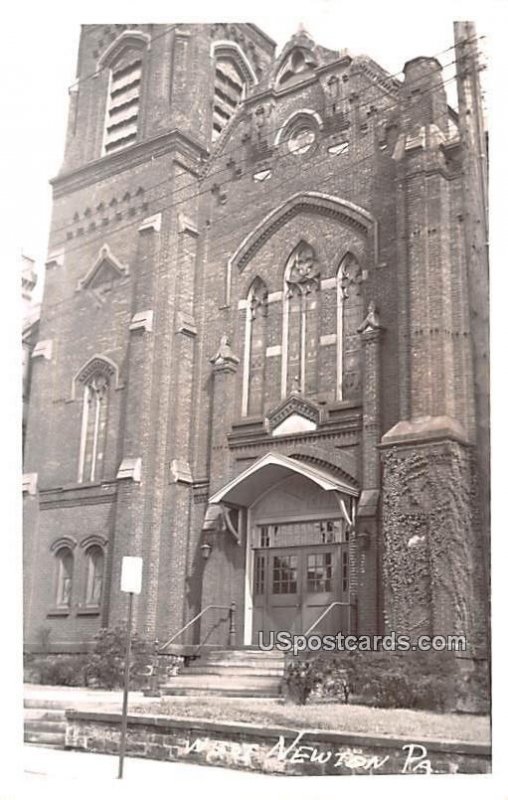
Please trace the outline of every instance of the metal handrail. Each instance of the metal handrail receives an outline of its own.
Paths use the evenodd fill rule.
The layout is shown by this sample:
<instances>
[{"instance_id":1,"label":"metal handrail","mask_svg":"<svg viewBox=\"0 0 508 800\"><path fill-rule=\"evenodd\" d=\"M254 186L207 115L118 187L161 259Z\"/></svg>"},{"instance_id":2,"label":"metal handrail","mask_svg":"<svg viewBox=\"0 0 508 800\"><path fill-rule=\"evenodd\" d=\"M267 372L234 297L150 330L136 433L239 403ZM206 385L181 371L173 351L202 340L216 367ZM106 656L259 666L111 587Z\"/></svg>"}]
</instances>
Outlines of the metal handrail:
<instances>
[{"instance_id":1,"label":"metal handrail","mask_svg":"<svg viewBox=\"0 0 508 800\"><path fill-rule=\"evenodd\" d=\"M350 602L335 601L330 604L327 607L304 634L307 637L310 633L321 621L332 608L336 606L344 606L350 608L354 605Z\"/></svg>"},{"instance_id":2,"label":"metal handrail","mask_svg":"<svg viewBox=\"0 0 508 800\"><path fill-rule=\"evenodd\" d=\"M235 604L233 603L228 606L210 604L203 609L176 633L163 645L157 649L159 652L163 650L171 644L182 634L208 611L212 609L227 610L232 614L235 609ZM231 632L231 624L230 626L230 634Z\"/></svg>"}]
</instances>

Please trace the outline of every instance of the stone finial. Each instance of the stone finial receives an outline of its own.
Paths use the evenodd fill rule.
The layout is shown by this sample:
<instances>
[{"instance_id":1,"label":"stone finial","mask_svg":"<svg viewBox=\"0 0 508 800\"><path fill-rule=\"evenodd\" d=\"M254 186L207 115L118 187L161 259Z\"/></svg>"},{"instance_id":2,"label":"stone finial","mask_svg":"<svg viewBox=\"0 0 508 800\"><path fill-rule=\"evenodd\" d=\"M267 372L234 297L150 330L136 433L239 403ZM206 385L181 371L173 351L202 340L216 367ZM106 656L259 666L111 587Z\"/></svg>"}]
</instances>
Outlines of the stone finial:
<instances>
[{"instance_id":1,"label":"stone finial","mask_svg":"<svg viewBox=\"0 0 508 800\"><path fill-rule=\"evenodd\" d=\"M231 346L230 338L225 333L221 337L219 347L217 352L210 360L215 369L220 368L228 367L231 369L236 369L237 364L239 363L239 358L234 355Z\"/></svg>"},{"instance_id":2,"label":"stone finial","mask_svg":"<svg viewBox=\"0 0 508 800\"><path fill-rule=\"evenodd\" d=\"M300 394L301 392L301 388L300 377L299 375L295 375L292 379L291 390L291 394Z\"/></svg>"},{"instance_id":3,"label":"stone finial","mask_svg":"<svg viewBox=\"0 0 508 800\"><path fill-rule=\"evenodd\" d=\"M380 324L379 318L379 314L376 307L374 302L370 300L368 307L368 312L365 318L357 330L361 333L380 330L382 326Z\"/></svg>"}]
</instances>

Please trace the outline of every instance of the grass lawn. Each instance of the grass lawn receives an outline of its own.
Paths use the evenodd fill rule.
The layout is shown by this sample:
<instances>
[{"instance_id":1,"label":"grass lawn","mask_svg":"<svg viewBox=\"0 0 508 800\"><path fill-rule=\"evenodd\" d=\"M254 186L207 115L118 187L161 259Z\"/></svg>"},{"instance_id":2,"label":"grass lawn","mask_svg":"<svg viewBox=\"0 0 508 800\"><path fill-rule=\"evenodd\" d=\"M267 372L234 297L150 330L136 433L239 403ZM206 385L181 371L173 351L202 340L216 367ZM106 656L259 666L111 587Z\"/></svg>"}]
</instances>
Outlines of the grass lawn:
<instances>
[{"instance_id":1,"label":"grass lawn","mask_svg":"<svg viewBox=\"0 0 508 800\"><path fill-rule=\"evenodd\" d=\"M308 728L370 734L386 734L401 738L412 737L443 740L454 740L486 744L490 743L490 726L488 717L464 714L446 714L400 709L381 709L357 705L346 705L338 703L298 705L267 699L204 697L180 697L176 696L130 706L131 713L147 713L182 718L191 718L256 724L262 726L285 726L295 728Z\"/></svg>"}]
</instances>

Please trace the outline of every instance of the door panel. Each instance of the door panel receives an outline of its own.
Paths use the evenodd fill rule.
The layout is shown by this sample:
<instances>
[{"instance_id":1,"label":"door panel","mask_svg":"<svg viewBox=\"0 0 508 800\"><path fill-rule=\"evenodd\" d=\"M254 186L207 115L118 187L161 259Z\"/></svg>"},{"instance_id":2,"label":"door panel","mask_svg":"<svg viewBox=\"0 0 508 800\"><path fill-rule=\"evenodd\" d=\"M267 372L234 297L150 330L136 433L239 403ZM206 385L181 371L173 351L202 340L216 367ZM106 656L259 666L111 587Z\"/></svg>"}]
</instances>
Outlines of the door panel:
<instances>
[{"instance_id":1,"label":"door panel","mask_svg":"<svg viewBox=\"0 0 508 800\"><path fill-rule=\"evenodd\" d=\"M269 548L259 548L254 551L253 601L253 642L257 643L259 630L264 631L266 640L269 631L288 631L294 634L305 633L330 603L338 600L344 602L348 599L349 586L347 545L330 544L299 547ZM313 632L323 634L334 634L348 630L348 608L336 607L329 611Z\"/></svg>"}]
</instances>

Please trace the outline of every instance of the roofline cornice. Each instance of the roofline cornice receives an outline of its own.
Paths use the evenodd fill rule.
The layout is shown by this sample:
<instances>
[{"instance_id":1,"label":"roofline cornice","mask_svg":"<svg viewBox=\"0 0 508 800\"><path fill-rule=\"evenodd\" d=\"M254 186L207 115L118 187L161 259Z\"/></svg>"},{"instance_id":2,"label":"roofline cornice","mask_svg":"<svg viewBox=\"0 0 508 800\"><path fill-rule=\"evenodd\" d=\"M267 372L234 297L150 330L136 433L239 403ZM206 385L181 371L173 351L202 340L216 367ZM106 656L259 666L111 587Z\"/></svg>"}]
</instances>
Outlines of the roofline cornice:
<instances>
[{"instance_id":1,"label":"roofline cornice","mask_svg":"<svg viewBox=\"0 0 508 800\"><path fill-rule=\"evenodd\" d=\"M185 154L191 158L198 160L208 156L208 150L190 135L175 129L163 134L138 143L118 152L94 160L73 170L61 173L49 181L53 188L53 196L58 197L85 187L131 168L151 159L173 151Z\"/></svg>"}]
</instances>

